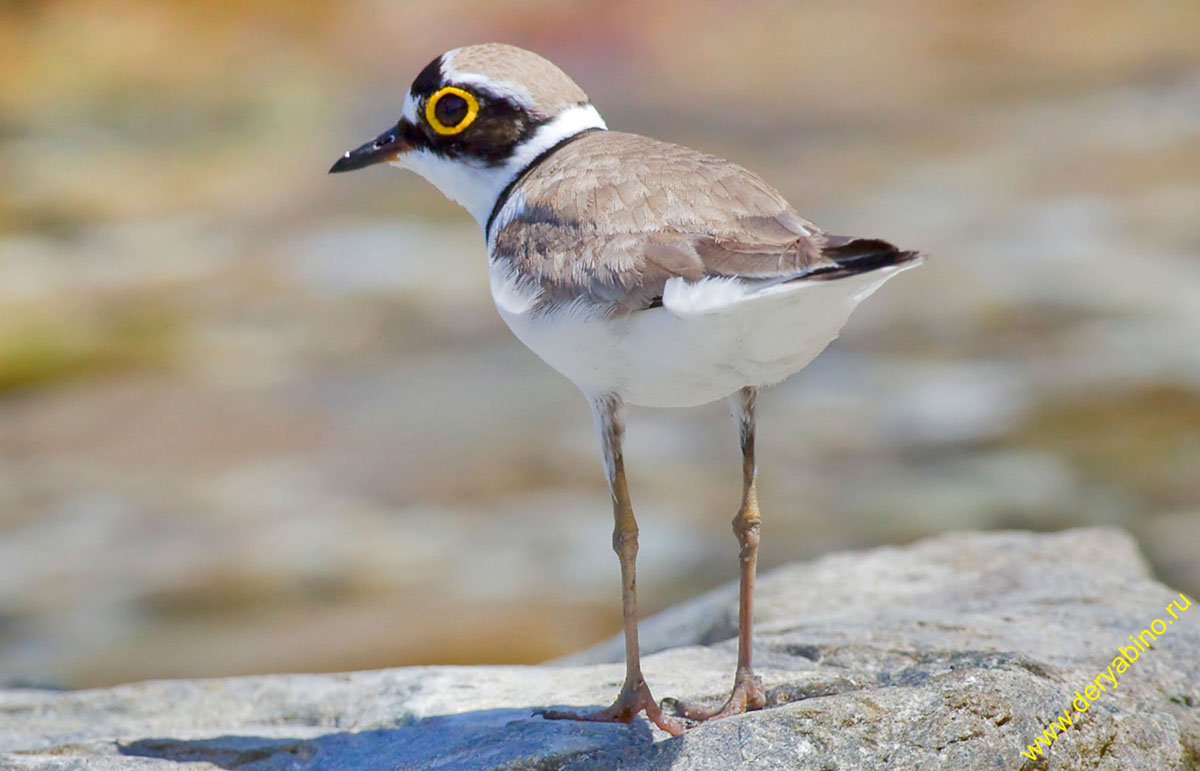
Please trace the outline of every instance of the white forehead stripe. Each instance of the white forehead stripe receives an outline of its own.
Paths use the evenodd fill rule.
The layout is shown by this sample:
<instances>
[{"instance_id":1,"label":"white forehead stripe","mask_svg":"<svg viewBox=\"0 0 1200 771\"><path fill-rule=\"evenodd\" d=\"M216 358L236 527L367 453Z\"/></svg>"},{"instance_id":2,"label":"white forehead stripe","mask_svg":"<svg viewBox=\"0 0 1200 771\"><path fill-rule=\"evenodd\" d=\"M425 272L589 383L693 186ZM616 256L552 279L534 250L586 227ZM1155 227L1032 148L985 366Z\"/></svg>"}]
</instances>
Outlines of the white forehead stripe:
<instances>
[{"instance_id":1,"label":"white forehead stripe","mask_svg":"<svg viewBox=\"0 0 1200 771\"><path fill-rule=\"evenodd\" d=\"M439 61L440 74L446 82L462 84L469 89L493 94L498 98L511 102L540 117L551 117L573 105L587 103L589 99L584 91L564 72L548 60L530 51L502 44L485 44L455 49L444 54Z\"/></svg>"},{"instance_id":2,"label":"white forehead stripe","mask_svg":"<svg viewBox=\"0 0 1200 771\"><path fill-rule=\"evenodd\" d=\"M401 115L414 125L418 123L416 100L410 91L405 96L402 107Z\"/></svg>"},{"instance_id":3,"label":"white forehead stripe","mask_svg":"<svg viewBox=\"0 0 1200 771\"><path fill-rule=\"evenodd\" d=\"M441 71L444 82L481 87L498 97L511 99L527 110L532 110L536 104L531 92L524 85L504 80L497 80L481 74L461 71L456 68L454 63L456 55L461 49L454 49L442 55L441 62Z\"/></svg>"},{"instance_id":4,"label":"white forehead stripe","mask_svg":"<svg viewBox=\"0 0 1200 771\"><path fill-rule=\"evenodd\" d=\"M441 71L443 82L481 88L501 99L506 98L516 102L527 111L533 111L534 99L529 89L520 84L502 80L498 80L476 73L460 72L452 66L454 50L442 56ZM418 122L417 101L410 91L405 96L401 114L414 123Z\"/></svg>"},{"instance_id":5,"label":"white forehead stripe","mask_svg":"<svg viewBox=\"0 0 1200 771\"><path fill-rule=\"evenodd\" d=\"M450 72L445 76L448 82L478 87L502 99L507 99L513 101L526 110L533 112L536 106L534 98L528 88L520 84L508 81L493 79L483 75L468 73L456 73Z\"/></svg>"}]
</instances>

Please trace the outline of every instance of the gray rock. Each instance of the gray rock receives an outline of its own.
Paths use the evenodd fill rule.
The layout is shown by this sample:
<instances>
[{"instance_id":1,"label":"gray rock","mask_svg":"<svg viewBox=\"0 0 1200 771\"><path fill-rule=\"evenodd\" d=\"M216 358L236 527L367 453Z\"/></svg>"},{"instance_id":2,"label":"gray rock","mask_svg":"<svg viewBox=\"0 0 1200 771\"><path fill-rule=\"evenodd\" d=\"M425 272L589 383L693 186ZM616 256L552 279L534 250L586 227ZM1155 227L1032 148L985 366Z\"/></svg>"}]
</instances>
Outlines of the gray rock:
<instances>
[{"instance_id":1,"label":"gray rock","mask_svg":"<svg viewBox=\"0 0 1200 771\"><path fill-rule=\"evenodd\" d=\"M603 705L614 696L622 675L619 645L614 640L566 660L535 667L426 667L327 675L283 675L188 681L156 681L74 693L18 688L0 693L0 757L3 770L106 769L625 769L659 768L948 769L1009 768L1200 769L1200 611L1151 578L1130 537L1113 529L1085 529L1047 535L1014 532L952 534L901 547L834 555L773 570L760 579L756 652L770 701L766 710L699 726L672 739L640 719L630 726L544 721L534 711L554 704ZM728 586L645 621L646 674L657 695L716 700L730 684L734 661L734 592ZM1167 630L1101 693L1092 685L1137 633L1161 618ZM1035 762L1021 754L1066 709L1074 722ZM1078 715L1070 702L1092 684L1090 708ZM1178 621L1165 609L1176 601Z\"/></svg>"}]
</instances>

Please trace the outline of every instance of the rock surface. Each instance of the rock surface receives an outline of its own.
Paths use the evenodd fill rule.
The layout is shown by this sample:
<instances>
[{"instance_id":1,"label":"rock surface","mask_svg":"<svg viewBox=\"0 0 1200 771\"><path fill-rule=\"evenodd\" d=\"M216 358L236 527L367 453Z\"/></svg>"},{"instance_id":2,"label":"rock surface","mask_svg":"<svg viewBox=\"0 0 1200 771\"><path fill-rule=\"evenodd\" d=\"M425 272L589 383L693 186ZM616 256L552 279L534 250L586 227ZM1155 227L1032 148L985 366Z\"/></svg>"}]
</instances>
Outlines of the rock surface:
<instances>
[{"instance_id":1,"label":"rock surface","mask_svg":"<svg viewBox=\"0 0 1200 771\"><path fill-rule=\"evenodd\" d=\"M835 555L774 570L760 579L755 654L770 698L767 710L696 727L681 737L669 738L640 719L630 726L543 721L533 710L556 704L602 705L613 697L622 675L619 647L614 640L561 662L537 667L425 667L326 675L283 675L192 681L157 681L72 693L19 688L0 691L0 769L357 769L561 769L664 768L947 769L1013 768L1200 769L1200 609L1185 610L1137 661L1035 762L1021 753L1116 657L1120 646L1160 617L1179 594L1152 580L1131 539L1116 529L1085 529L1045 535L1014 532L951 534L903 547ZM730 684L734 661L734 591L729 586L645 621L646 675L657 695L716 700Z\"/></svg>"}]
</instances>

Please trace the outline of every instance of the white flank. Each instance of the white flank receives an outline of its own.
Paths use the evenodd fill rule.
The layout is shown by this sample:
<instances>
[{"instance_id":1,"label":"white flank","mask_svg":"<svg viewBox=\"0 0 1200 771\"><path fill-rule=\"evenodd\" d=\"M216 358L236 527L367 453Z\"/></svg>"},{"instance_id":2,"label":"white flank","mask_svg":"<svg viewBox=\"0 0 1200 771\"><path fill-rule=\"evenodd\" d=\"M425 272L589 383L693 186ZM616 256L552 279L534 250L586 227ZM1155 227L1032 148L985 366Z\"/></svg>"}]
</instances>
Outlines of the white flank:
<instances>
[{"instance_id":1,"label":"white flank","mask_svg":"<svg viewBox=\"0 0 1200 771\"><path fill-rule=\"evenodd\" d=\"M491 292L495 304L500 313L506 317L524 317L531 313L541 293L541 289L530 279L521 279L515 270L508 265L506 260L502 262L489 260L489 275Z\"/></svg>"},{"instance_id":2,"label":"white flank","mask_svg":"<svg viewBox=\"0 0 1200 771\"><path fill-rule=\"evenodd\" d=\"M434 185L447 197L463 206L484 230L498 197L505 187L541 153L563 140L590 128L607 128L603 120L591 103L568 108L539 128L529 140L516 148L516 152L501 166L488 166L480 162L446 159L426 150L405 152L391 164L416 172Z\"/></svg>"},{"instance_id":3,"label":"white flank","mask_svg":"<svg viewBox=\"0 0 1200 771\"><path fill-rule=\"evenodd\" d=\"M538 315L532 312L539 290L514 278L502 262L491 261L492 291L499 313L519 339L588 394L616 393L632 404L663 407L693 406L722 398L747 385L764 386L780 381L803 368L836 338L854 308L889 279L920 261L839 279L790 282L755 291L753 285L732 279L707 279L692 283L668 283L663 306L611 319L577 302Z\"/></svg>"},{"instance_id":4,"label":"white flank","mask_svg":"<svg viewBox=\"0 0 1200 771\"><path fill-rule=\"evenodd\" d=\"M735 277L705 278L698 281L688 281L679 276L666 281L663 293L663 305L674 314L683 317L693 316L717 311L735 304L755 294L754 286ZM764 294L772 289L785 289L784 283L765 289L760 289L759 293Z\"/></svg>"}]
</instances>

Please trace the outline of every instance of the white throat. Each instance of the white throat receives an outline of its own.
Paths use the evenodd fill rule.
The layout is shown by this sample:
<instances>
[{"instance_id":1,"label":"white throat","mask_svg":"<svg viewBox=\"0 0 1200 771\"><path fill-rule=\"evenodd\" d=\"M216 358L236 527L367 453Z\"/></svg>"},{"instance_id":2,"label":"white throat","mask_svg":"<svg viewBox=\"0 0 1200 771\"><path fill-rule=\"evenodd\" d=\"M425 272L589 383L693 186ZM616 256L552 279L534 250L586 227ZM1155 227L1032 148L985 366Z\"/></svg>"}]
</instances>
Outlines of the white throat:
<instances>
[{"instance_id":1,"label":"white throat","mask_svg":"<svg viewBox=\"0 0 1200 771\"><path fill-rule=\"evenodd\" d=\"M491 167L477 162L443 158L427 150L411 151L400 156L392 165L416 172L435 186L447 197L463 206L476 220L486 234L487 222L499 196L506 186L540 154L563 140L590 128L606 129L606 124L595 108L590 104L571 106L542 126L502 165Z\"/></svg>"}]
</instances>

